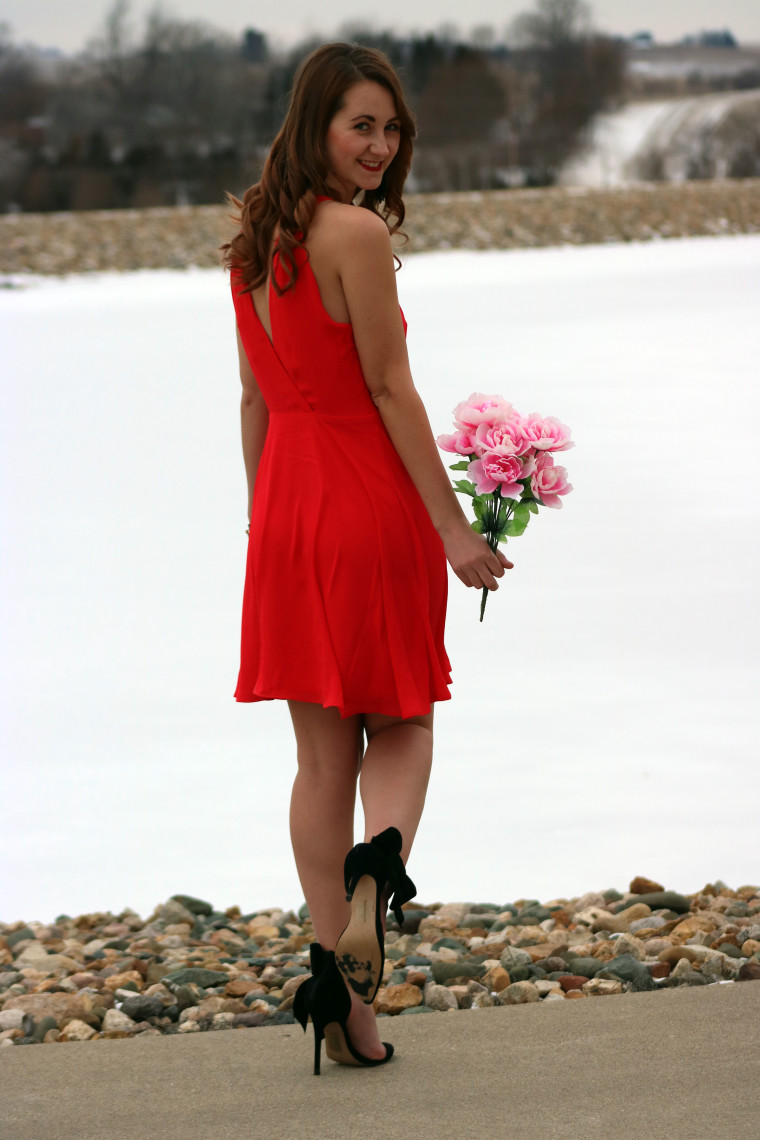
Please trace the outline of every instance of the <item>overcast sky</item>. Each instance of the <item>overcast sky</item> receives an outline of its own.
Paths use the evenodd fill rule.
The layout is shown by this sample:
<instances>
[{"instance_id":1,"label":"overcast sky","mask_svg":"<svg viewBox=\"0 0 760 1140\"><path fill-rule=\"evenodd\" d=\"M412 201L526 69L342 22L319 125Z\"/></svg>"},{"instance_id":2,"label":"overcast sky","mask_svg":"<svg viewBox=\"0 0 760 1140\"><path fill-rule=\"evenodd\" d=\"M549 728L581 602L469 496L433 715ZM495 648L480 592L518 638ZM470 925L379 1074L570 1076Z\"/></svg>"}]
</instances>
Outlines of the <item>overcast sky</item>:
<instances>
[{"instance_id":1,"label":"overcast sky","mask_svg":"<svg viewBox=\"0 0 760 1140\"><path fill-rule=\"evenodd\" d=\"M200 18L237 36L245 27L255 27L267 34L274 46L291 43L310 33L333 35L344 20L362 20L379 27L401 31L434 29L447 21L456 24L464 35L479 24L492 24L499 34L517 13L533 8L533 0L384 0L374 5L364 0L289 0L276 5L233 0L168 0L160 5L165 12L184 18ZM626 35L640 30L650 30L658 40L667 42L704 29L729 28L741 43L760 43L760 0L593 0L591 7L597 29ZM99 27L113 0L0 0L0 21L10 25L14 40L71 51L78 50ZM146 11L155 6L155 0L133 0L132 8L138 33Z\"/></svg>"}]
</instances>

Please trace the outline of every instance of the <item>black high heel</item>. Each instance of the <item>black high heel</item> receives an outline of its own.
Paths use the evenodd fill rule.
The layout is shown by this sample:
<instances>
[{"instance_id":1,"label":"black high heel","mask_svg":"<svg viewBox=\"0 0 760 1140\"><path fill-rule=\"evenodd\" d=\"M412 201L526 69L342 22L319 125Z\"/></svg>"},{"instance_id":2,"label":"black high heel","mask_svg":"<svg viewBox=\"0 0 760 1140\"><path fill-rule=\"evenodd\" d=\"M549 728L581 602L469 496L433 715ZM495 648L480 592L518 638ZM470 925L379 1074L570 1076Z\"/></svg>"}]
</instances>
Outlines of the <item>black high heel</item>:
<instances>
[{"instance_id":1,"label":"black high heel","mask_svg":"<svg viewBox=\"0 0 760 1140\"><path fill-rule=\"evenodd\" d=\"M404 920L402 905L416 895L416 887L406 873L401 854L402 836L396 827L389 827L366 843L359 843L350 850L343 865L347 901L352 903L351 916L336 945L335 960L349 987L368 1005L373 1002L382 980L385 957L381 899L385 886L389 885L393 894L389 904L400 927Z\"/></svg>"},{"instance_id":2,"label":"black high heel","mask_svg":"<svg viewBox=\"0 0 760 1140\"><path fill-rule=\"evenodd\" d=\"M386 1049L385 1057L378 1059L366 1057L355 1048L348 1033L347 1019L351 1009L351 999L341 975L336 966L334 951L325 950L317 941L309 944L312 976L300 985L294 996L293 1013L306 1032L308 1019L311 1015L314 1031L314 1075L320 1075L321 1043L325 1039L327 1056L334 1061L348 1065L369 1067L383 1064L390 1060L394 1051L393 1044L382 1042Z\"/></svg>"}]
</instances>

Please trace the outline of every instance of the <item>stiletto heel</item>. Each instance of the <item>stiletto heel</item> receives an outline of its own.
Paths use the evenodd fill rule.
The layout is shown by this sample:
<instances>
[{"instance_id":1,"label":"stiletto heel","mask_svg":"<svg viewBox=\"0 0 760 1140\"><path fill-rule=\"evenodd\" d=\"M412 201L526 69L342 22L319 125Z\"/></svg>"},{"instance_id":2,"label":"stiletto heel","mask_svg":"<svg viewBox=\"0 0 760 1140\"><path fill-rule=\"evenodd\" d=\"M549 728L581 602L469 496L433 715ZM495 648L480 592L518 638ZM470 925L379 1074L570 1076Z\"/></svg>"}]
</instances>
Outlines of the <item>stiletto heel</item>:
<instances>
[{"instance_id":1,"label":"stiletto heel","mask_svg":"<svg viewBox=\"0 0 760 1140\"><path fill-rule=\"evenodd\" d=\"M402 905L416 895L416 887L406 873L401 854L402 836L396 827L389 827L366 843L359 843L349 851L344 864L344 878L347 901L352 903L351 916L336 945L335 960L349 987L368 1005L373 1002L382 980L385 957L381 900L387 884L393 893L389 904L400 927L404 920Z\"/></svg>"},{"instance_id":2,"label":"stiletto heel","mask_svg":"<svg viewBox=\"0 0 760 1140\"><path fill-rule=\"evenodd\" d=\"M314 1024L314 1075L320 1075L321 1051L321 1044L323 1037L322 1032Z\"/></svg>"},{"instance_id":3,"label":"stiletto heel","mask_svg":"<svg viewBox=\"0 0 760 1140\"><path fill-rule=\"evenodd\" d=\"M312 1021L314 1030L314 1075L320 1075L321 1043L325 1040L327 1057L343 1064L368 1067L380 1065L390 1060L394 1051L392 1044L385 1042L386 1055L379 1059L369 1058L360 1053L353 1045L348 1032L347 1021L351 1008L351 999L341 975L336 966L334 952L326 950L317 942L310 944L310 956L312 976L300 985L294 997L293 1010L295 1016L306 1032L309 1015Z\"/></svg>"}]
</instances>

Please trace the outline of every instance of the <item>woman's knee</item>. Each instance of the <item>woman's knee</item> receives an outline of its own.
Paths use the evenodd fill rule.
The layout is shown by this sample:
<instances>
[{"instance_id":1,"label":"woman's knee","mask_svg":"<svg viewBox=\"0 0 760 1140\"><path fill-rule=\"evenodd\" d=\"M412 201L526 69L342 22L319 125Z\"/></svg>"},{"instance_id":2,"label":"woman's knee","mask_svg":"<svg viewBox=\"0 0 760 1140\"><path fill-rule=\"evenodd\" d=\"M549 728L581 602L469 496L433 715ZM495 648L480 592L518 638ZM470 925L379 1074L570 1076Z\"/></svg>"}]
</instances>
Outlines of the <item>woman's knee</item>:
<instances>
[{"instance_id":1,"label":"woman's knee","mask_svg":"<svg viewBox=\"0 0 760 1140\"><path fill-rule=\"evenodd\" d=\"M399 717L393 717L385 714L371 713L363 714L363 724L368 742L379 733L392 729L407 726L414 726L426 730L432 739L433 731L433 709L429 713L405 718Z\"/></svg>"}]
</instances>

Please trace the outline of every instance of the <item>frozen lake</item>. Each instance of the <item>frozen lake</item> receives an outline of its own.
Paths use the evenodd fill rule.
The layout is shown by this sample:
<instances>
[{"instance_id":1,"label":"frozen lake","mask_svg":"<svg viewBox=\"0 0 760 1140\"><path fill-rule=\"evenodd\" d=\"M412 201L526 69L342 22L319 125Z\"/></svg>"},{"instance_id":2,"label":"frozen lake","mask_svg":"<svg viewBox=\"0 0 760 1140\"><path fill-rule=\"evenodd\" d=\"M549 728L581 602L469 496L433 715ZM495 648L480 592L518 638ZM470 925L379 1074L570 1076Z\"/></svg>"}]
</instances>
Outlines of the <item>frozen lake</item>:
<instances>
[{"instance_id":1,"label":"frozen lake","mask_svg":"<svg viewBox=\"0 0 760 1140\"><path fill-rule=\"evenodd\" d=\"M757 589L760 537L758 422L760 418L760 236L533 251L429 254L408 259L398 277L414 375L436 433L450 430L451 408L473 390L501 393L523 411L555 415L572 427L577 446L564 456L575 488L561 511L544 510L508 549L515 564L478 624L479 595L451 576L446 646L453 664L452 700L436 706L436 757L428 802L409 867L421 902L549 897L617 886L642 873L688 892L719 876L734 886L760 879ZM0 920L50 920L57 914L132 906L142 914L179 890L206 897L218 907L299 906L302 898L289 846L286 815L296 756L285 703L234 703L246 542L246 493L239 435L239 388L231 299L221 271L161 272L36 281L0 292L3 391L2 448L3 749Z\"/></svg>"}]
</instances>

